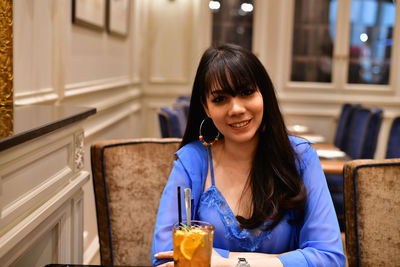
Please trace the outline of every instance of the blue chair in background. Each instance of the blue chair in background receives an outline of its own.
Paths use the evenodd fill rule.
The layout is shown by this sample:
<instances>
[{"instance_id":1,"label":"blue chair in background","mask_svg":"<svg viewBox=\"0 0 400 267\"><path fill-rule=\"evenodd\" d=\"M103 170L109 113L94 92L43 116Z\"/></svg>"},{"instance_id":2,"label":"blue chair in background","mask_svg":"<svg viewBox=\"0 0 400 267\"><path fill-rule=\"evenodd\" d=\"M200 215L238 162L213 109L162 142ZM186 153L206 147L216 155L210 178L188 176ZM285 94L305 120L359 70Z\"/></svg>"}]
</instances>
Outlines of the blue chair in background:
<instances>
[{"instance_id":1,"label":"blue chair in background","mask_svg":"<svg viewBox=\"0 0 400 267\"><path fill-rule=\"evenodd\" d=\"M175 137L180 138L183 136L186 126L186 118L184 112L181 107L170 106L160 107L159 117L160 121L160 126L163 138L164 137ZM165 114L167 118L166 122L168 123L168 127L167 127L169 136L163 136L168 132L164 130L164 134L163 132L163 119L162 118Z\"/></svg>"},{"instance_id":2,"label":"blue chair in background","mask_svg":"<svg viewBox=\"0 0 400 267\"><path fill-rule=\"evenodd\" d=\"M161 133L162 138L166 138L172 136L170 125L169 116L164 112L160 110L157 113L158 116Z\"/></svg>"},{"instance_id":3,"label":"blue chair in background","mask_svg":"<svg viewBox=\"0 0 400 267\"><path fill-rule=\"evenodd\" d=\"M188 116L190 103L190 100L181 99L177 98L179 99L175 102L174 106L181 108L184 112L185 117L187 120Z\"/></svg>"},{"instance_id":4,"label":"blue chair in background","mask_svg":"<svg viewBox=\"0 0 400 267\"><path fill-rule=\"evenodd\" d=\"M178 95L177 101L181 101L182 100L190 102L191 96L192 95L180 95L179 97Z\"/></svg>"},{"instance_id":5,"label":"blue chair in background","mask_svg":"<svg viewBox=\"0 0 400 267\"><path fill-rule=\"evenodd\" d=\"M363 108L357 104L350 107L344 107L350 109L345 111L350 113L348 118L349 122L346 122L343 131L342 150L346 152L352 159L360 159L363 151L366 151L366 139L368 134L371 121L372 113L371 109ZM328 186L330 192L337 216L340 228L342 232L345 232L345 224L344 191L343 174L325 174ZM375 128L370 132L375 133ZM377 119L375 124L379 124ZM380 112L376 112L377 114L381 114ZM376 114L377 118L380 117ZM372 134L373 137L376 137Z\"/></svg>"},{"instance_id":6,"label":"blue chair in background","mask_svg":"<svg viewBox=\"0 0 400 267\"><path fill-rule=\"evenodd\" d=\"M383 111L382 109L377 107L373 107L372 109L371 107L371 116L367 132L365 138L362 153L360 158L363 159L373 159L375 154L377 142L383 118Z\"/></svg>"},{"instance_id":7,"label":"blue chair in background","mask_svg":"<svg viewBox=\"0 0 400 267\"><path fill-rule=\"evenodd\" d=\"M347 142L349 134L349 130L351 126L353 117L356 111L361 108L361 104L353 104L347 103L342 106L342 108L338 122L334 141L334 145L344 151L347 146Z\"/></svg>"},{"instance_id":8,"label":"blue chair in background","mask_svg":"<svg viewBox=\"0 0 400 267\"><path fill-rule=\"evenodd\" d=\"M367 134L369 128L372 115L371 109L365 108L356 109L353 119L350 130L350 134L347 140L347 145L344 150L352 159L360 159L364 148Z\"/></svg>"},{"instance_id":9,"label":"blue chair in background","mask_svg":"<svg viewBox=\"0 0 400 267\"><path fill-rule=\"evenodd\" d=\"M388 141L386 154L386 158L400 158L400 117L397 117L393 120L389 135Z\"/></svg>"}]
</instances>

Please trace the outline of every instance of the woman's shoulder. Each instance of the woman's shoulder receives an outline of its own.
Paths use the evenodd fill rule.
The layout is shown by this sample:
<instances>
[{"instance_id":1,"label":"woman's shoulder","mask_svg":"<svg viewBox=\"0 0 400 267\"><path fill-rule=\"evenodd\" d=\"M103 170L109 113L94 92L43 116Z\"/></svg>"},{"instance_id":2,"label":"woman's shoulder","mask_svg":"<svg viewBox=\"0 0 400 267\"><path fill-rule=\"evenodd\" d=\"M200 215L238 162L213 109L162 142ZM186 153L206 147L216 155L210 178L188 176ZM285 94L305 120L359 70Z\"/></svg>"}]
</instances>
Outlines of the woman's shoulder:
<instances>
[{"instance_id":1,"label":"woman's shoulder","mask_svg":"<svg viewBox=\"0 0 400 267\"><path fill-rule=\"evenodd\" d=\"M202 156L206 155L206 150L205 148L199 140L197 140L189 143L180 148L175 154L179 157L178 158Z\"/></svg>"},{"instance_id":2,"label":"woman's shoulder","mask_svg":"<svg viewBox=\"0 0 400 267\"><path fill-rule=\"evenodd\" d=\"M310 148L313 143L303 138L297 136L293 136L289 135L289 141L291 142L292 146L293 147L295 151L300 150L300 151L303 150Z\"/></svg>"},{"instance_id":3,"label":"woman's shoulder","mask_svg":"<svg viewBox=\"0 0 400 267\"><path fill-rule=\"evenodd\" d=\"M178 150L175 154L177 158L176 162L185 170L193 183L198 183L204 184L205 179L207 170L207 151L200 141L194 141L185 145Z\"/></svg>"},{"instance_id":4,"label":"woman's shoulder","mask_svg":"<svg viewBox=\"0 0 400 267\"><path fill-rule=\"evenodd\" d=\"M311 146L313 143L303 138L295 136L289 136L289 139L293 148L295 152L303 161L308 159L310 157L314 156L314 153L316 153L315 149Z\"/></svg>"}]
</instances>

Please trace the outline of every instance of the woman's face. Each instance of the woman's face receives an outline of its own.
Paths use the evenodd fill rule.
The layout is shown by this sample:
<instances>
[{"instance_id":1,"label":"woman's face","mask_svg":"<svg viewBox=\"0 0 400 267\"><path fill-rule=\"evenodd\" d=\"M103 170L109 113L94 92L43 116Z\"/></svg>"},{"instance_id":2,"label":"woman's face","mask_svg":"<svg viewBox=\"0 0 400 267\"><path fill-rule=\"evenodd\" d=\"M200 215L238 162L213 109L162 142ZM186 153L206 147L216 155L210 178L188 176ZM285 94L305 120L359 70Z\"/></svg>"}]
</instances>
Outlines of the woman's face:
<instances>
[{"instance_id":1,"label":"woman's face","mask_svg":"<svg viewBox=\"0 0 400 267\"><path fill-rule=\"evenodd\" d=\"M250 87L243 87L243 89L237 90L234 95L230 94L225 91L218 88L213 88L212 92L207 97L206 105L203 106L207 114L213 121L218 130L223 134L226 142L244 143L254 141L255 138L258 138L258 131L262 121L263 115L263 99L261 93L257 88L253 89Z\"/></svg>"}]
</instances>

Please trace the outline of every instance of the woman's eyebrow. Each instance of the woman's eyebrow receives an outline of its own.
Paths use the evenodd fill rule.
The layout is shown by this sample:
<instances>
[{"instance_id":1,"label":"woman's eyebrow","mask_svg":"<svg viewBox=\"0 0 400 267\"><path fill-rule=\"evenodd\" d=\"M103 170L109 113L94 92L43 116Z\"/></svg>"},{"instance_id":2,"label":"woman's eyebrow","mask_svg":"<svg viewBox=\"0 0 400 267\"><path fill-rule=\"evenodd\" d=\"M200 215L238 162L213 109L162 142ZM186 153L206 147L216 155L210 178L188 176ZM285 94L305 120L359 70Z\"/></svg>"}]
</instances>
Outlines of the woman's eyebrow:
<instances>
[{"instance_id":1,"label":"woman's eyebrow","mask_svg":"<svg viewBox=\"0 0 400 267\"><path fill-rule=\"evenodd\" d=\"M228 93L228 90L224 89L226 90L222 89L214 89L216 90L212 90L211 93L213 95L218 95Z\"/></svg>"}]
</instances>

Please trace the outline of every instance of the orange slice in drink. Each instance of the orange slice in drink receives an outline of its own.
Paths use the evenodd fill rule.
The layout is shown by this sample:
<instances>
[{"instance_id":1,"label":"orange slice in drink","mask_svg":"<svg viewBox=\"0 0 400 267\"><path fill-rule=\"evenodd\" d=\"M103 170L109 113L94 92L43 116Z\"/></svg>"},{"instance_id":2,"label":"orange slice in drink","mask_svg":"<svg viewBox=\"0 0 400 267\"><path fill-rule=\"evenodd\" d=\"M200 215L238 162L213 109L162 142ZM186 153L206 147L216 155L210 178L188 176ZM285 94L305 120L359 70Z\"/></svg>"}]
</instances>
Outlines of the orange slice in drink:
<instances>
[{"instance_id":1,"label":"orange slice in drink","mask_svg":"<svg viewBox=\"0 0 400 267\"><path fill-rule=\"evenodd\" d=\"M185 235L186 235L187 231L180 230L176 230L173 234L173 241L174 251L178 250L179 252L180 248L180 247ZM174 253L174 260L178 260L178 254L176 253Z\"/></svg>"},{"instance_id":2,"label":"orange slice in drink","mask_svg":"<svg viewBox=\"0 0 400 267\"><path fill-rule=\"evenodd\" d=\"M207 233L199 229L191 229L185 236L181 244L180 249L182 254L187 260L191 260L193 255L198 247L201 245L205 246L204 245L205 241L205 237Z\"/></svg>"}]
</instances>

